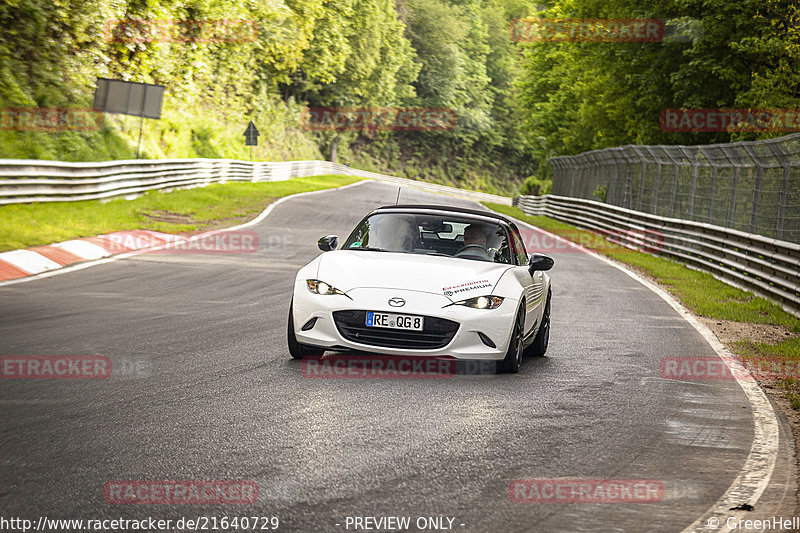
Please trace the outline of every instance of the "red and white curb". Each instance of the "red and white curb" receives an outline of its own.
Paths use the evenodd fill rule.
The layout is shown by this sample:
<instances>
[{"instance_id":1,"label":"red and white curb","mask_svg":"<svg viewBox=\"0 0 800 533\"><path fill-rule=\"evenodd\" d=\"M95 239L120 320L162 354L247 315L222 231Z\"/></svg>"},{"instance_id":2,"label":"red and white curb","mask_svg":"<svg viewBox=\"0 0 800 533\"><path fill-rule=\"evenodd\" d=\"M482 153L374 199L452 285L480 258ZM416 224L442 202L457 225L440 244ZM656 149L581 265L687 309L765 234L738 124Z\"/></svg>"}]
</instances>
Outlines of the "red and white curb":
<instances>
[{"instance_id":1,"label":"red and white curb","mask_svg":"<svg viewBox=\"0 0 800 533\"><path fill-rule=\"evenodd\" d=\"M202 252L207 250L202 241L211 236L222 235L256 225L265 219L275 207L290 199L352 188L372 181L364 180L338 187L298 193L280 198L265 208L255 219L240 225L190 236L182 236L146 230L121 231L99 236L72 240L46 246L5 252L0 252L0 286L21 283L45 277L58 275L126 258L132 255L171 247L177 250L184 249L192 249ZM253 250L245 243L239 243L239 251L249 252ZM200 247L194 247L199 241Z\"/></svg>"},{"instance_id":2,"label":"red and white curb","mask_svg":"<svg viewBox=\"0 0 800 533\"><path fill-rule=\"evenodd\" d=\"M0 282L25 277L63 268L74 263L105 258L116 254L146 249L161 245L187 241L187 237L146 230L133 230L116 232L99 236L72 240L40 247L16 250L0 253Z\"/></svg>"}]
</instances>

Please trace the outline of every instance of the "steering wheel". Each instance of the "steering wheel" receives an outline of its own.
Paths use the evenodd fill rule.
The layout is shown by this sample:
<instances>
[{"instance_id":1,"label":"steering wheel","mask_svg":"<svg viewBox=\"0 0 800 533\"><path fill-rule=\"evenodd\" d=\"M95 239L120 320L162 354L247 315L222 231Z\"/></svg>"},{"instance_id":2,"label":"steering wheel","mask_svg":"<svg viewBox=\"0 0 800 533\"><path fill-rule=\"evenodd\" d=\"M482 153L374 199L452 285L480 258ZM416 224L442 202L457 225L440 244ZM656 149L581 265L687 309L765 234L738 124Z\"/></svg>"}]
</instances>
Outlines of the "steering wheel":
<instances>
[{"instance_id":1,"label":"steering wheel","mask_svg":"<svg viewBox=\"0 0 800 533\"><path fill-rule=\"evenodd\" d=\"M454 255L454 257L466 257L479 259L488 261L492 261L492 257L489 253L486 248L479 244L469 244L460 248Z\"/></svg>"},{"instance_id":2,"label":"steering wheel","mask_svg":"<svg viewBox=\"0 0 800 533\"><path fill-rule=\"evenodd\" d=\"M481 251L485 251L485 248L479 244L474 243L472 244L465 245L455 252L455 256L456 255L465 251L471 248L477 248L481 250Z\"/></svg>"}]
</instances>

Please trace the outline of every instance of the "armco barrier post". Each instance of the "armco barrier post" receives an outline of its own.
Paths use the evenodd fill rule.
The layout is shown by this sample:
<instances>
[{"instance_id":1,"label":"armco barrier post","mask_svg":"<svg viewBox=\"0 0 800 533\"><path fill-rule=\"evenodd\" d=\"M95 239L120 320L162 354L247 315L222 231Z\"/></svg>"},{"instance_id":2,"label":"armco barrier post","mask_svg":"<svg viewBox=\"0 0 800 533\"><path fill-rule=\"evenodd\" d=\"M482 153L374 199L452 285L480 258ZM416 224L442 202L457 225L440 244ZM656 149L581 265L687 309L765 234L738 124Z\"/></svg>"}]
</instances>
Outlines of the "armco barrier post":
<instances>
[{"instance_id":1,"label":"armco barrier post","mask_svg":"<svg viewBox=\"0 0 800 533\"><path fill-rule=\"evenodd\" d=\"M760 158L755 152L750 144L744 144L743 147L750 157L755 165L757 170L755 187L754 188L752 206L749 229L751 233L756 233L758 208L760 199L760 193L763 176L763 170L764 166Z\"/></svg>"},{"instance_id":2,"label":"armco barrier post","mask_svg":"<svg viewBox=\"0 0 800 533\"><path fill-rule=\"evenodd\" d=\"M791 163L780 147L777 143L768 143L770 148L783 167L781 187L776 224L776 238L783 239L784 221L789 183L789 178Z\"/></svg>"}]
</instances>

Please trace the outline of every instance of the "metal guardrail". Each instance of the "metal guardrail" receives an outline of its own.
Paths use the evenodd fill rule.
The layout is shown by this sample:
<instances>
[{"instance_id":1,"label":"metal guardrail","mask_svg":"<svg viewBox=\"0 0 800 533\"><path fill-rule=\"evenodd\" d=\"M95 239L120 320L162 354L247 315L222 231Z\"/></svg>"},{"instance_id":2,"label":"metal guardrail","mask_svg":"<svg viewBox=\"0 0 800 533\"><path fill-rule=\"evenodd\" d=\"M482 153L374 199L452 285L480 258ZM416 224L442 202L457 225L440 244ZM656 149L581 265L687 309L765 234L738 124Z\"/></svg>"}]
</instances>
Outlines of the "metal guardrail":
<instances>
[{"instance_id":1,"label":"metal guardrail","mask_svg":"<svg viewBox=\"0 0 800 533\"><path fill-rule=\"evenodd\" d=\"M672 257L712 274L732 284L778 302L787 310L800 315L800 244L775 239L706 223L660 216L585 199L551 195L543 196L522 196L514 199L514 204L529 215L542 215L603 234L612 242L628 247Z\"/></svg>"},{"instance_id":2,"label":"metal guardrail","mask_svg":"<svg viewBox=\"0 0 800 533\"><path fill-rule=\"evenodd\" d=\"M552 194L590 200L600 200L613 205L661 216L714 224L764 236L800 243L800 133L769 140L693 146L675 146L663 145L641 146L631 145L590 151L572 156L559 156L548 160L553 170Z\"/></svg>"},{"instance_id":3,"label":"metal guardrail","mask_svg":"<svg viewBox=\"0 0 800 533\"><path fill-rule=\"evenodd\" d=\"M284 180L296 177L308 177L325 174L339 174L356 176L407 187L478 201L486 201L511 205L510 198L475 191L471 191L355 169L340 164L323 161L254 162L220 159L175 159L171 160L132 160L84 163L37 160L0 160L0 204L89 200L140 194L148 190L182 188L231 181L259 182Z\"/></svg>"},{"instance_id":4,"label":"metal guardrail","mask_svg":"<svg viewBox=\"0 0 800 533\"><path fill-rule=\"evenodd\" d=\"M707 271L725 280L777 301L792 312L800 313L800 244L784 241L701 222L661 216L580 198L550 195L542 197L519 196L514 202L527 214L540 214L604 234L613 242L670 256ZM35 160L0 160L0 204L87 200L140 194L148 190L190 187L230 181L263 182L327 174L350 175L466 199L512 205L510 198L360 170L325 161L255 162L214 159L179 159L175 160L139 160L81 163Z\"/></svg>"}]
</instances>

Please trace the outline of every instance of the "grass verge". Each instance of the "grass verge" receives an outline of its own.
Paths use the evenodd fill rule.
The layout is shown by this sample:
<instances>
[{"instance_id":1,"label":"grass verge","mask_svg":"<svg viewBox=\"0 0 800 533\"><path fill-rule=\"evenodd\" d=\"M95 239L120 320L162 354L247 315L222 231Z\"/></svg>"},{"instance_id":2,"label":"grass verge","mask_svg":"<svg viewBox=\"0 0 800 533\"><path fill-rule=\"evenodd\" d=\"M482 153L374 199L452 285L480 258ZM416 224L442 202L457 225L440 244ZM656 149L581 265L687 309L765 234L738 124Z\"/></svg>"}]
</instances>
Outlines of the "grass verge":
<instances>
[{"instance_id":1,"label":"grass verge","mask_svg":"<svg viewBox=\"0 0 800 533\"><path fill-rule=\"evenodd\" d=\"M800 319L770 301L722 282L708 273L695 270L673 260L643 252L637 252L611 244L596 234L544 216L528 216L518 208L492 203L483 203L489 208L573 241L622 263L656 281L693 313L702 318L728 347L746 363L750 361L754 363L767 359L784 361L786 369L794 369L793 375L758 377L766 388L781 387L792 408L800 411L800 376L797 371L800 365Z\"/></svg>"},{"instance_id":2,"label":"grass verge","mask_svg":"<svg viewBox=\"0 0 800 533\"><path fill-rule=\"evenodd\" d=\"M76 238L92 236L122 230L145 229L171 233L185 234L235 225L254 218L269 204L279 198L293 194L343 186L361 180L351 176L324 175L276 182L214 184L204 187L170 191L149 191L134 199L115 198L108 200L0 205L0 251L39 246Z\"/></svg>"}]
</instances>

